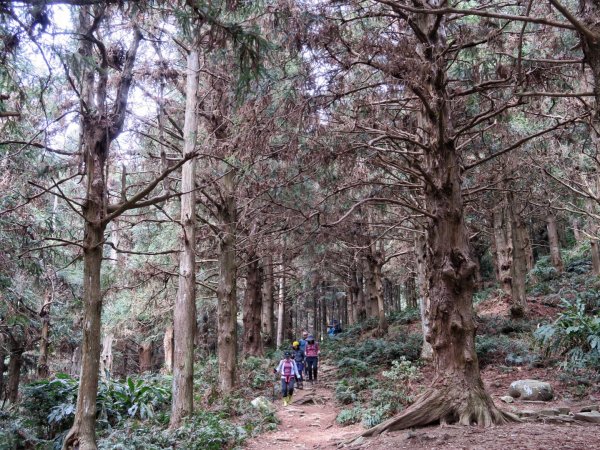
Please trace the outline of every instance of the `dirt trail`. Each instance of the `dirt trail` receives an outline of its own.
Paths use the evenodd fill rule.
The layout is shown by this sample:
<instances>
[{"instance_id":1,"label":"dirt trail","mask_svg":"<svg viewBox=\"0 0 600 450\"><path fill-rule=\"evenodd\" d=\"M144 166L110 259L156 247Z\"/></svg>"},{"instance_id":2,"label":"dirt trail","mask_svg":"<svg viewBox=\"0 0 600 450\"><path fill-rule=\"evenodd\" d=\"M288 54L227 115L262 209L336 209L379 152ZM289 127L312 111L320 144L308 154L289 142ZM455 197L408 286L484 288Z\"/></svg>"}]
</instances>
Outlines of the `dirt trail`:
<instances>
[{"instance_id":1,"label":"dirt trail","mask_svg":"<svg viewBox=\"0 0 600 450\"><path fill-rule=\"evenodd\" d=\"M320 381L313 385L305 381L305 390L295 390L292 405L284 407L280 399L276 399L277 416L280 421L277 431L261 435L247 442L244 448L253 450L290 448L305 449L332 449L337 448L337 444L355 435L361 429L360 425L341 427L334 421L340 409L335 406L334 394L335 378L335 368L325 364L319 367Z\"/></svg>"}]
</instances>

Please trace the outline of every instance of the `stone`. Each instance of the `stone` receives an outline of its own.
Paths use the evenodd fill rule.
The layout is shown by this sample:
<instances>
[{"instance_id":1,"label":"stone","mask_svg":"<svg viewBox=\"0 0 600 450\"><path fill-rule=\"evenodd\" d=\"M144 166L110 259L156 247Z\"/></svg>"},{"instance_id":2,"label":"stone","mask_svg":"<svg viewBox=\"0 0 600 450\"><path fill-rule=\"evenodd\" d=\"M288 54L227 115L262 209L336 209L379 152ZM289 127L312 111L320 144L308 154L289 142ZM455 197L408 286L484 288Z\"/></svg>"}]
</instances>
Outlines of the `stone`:
<instances>
[{"instance_id":1,"label":"stone","mask_svg":"<svg viewBox=\"0 0 600 450\"><path fill-rule=\"evenodd\" d=\"M575 419L587 422L596 423L600 423L600 412L596 411L592 411L588 412L583 412L575 413L574 416Z\"/></svg>"},{"instance_id":2,"label":"stone","mask_svg":"<svg viewBox=\"0 0 600 450\"><path fill-rule=\"evenodd\" d=\"M514 398L511 396L504 396L500 397L500 400L506 403L512 403L514 402Z\"/></svg>"},{"instance_id":3,"label":"stone","mask_svg":"<svg viewBox=\"0 0 600 450\"><path fill-rule=\"evenodd\" d=\"M570 408L568 407L559 407L558 409L560 414L563 415L568 415L570 412Z\"/></svg>"},{"instance_id":4,"label":"stone","mask_svg":"<svg viewBox=\"0 0 600 450\"><path fill-rule=\"evenodd\" d=\"M272 413L275 412L275 408L273 404L273 403L263 396L259 396L250 402L252 406L260 411L268 413Z\"/></svg>"},{"instance_id":5,"label":"stone","mask_svg":"<svg viewBox=\"0 0 600 450\"><path fill-rule=\"evenodd\" d=\"M581 406L580 412L584 412L599 411L599 405L590 405L582 407Z\"/></svg>"},{"instance_id":6,"label":"stone","mask_svg":"<svg viewBox=\"0 0 600 450\"><path fill-rule=\"evenodd\" d=\"M546 416L543 418L544 422L551 423L567 423L574 422L574 418L570 416L566 415L561 415L557 416Z\"/></svg>"},{"instance_id":7,"label":"stone","mask_svg":"<svg viewBox=\"0 0 600 450\"><path fill-rule=\"evenodd\" d=\"M508 394L514 398L519 398L522 400L545 401L551 401L554 395L552 387L549 383L536 380L517 380L510 385Z\"/></svg>"}]
</instances>

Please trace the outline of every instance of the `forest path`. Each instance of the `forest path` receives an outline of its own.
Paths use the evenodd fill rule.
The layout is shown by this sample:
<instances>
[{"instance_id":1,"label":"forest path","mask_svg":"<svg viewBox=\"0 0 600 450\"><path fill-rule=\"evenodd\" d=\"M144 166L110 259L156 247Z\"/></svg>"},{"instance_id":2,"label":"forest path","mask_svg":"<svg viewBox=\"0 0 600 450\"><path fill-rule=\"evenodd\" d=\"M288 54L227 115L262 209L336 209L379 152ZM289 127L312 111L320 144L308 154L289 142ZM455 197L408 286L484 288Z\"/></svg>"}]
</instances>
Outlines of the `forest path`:
<instances>
[{"instance_id":1,"label":"forest path","mask_svg":"<svg viewBox=\"0 0 600 450\"><path fill-rule=\"evenodd\" d=\"M319 382L313 385L306 381L304 390L295 389L292 403L289 407L284 407L280 398L276 399L275 405L277 410L276 414L280 422L276 431L258 436L248 441L244 448L253 450L266 449L335 449L340 441L346 440L357 434L361 429L359 424L342 428L335 420L340 410L335 404L334 390L337 379L335 379L337 368L324 364L319 366Z\"/></svg>"}]
</instances>

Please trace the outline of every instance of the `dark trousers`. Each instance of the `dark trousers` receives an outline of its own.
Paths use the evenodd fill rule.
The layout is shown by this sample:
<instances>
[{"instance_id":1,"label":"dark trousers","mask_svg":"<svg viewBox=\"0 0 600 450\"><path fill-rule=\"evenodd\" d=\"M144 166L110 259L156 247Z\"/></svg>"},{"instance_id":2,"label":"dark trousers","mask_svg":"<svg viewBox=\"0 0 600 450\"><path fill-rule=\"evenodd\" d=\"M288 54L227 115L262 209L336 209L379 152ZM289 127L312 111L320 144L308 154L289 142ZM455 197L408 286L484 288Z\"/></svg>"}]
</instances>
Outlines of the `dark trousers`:
<instances>
[{"instance_id":1,"label":"dark trousers","mask_svg":"<svg viewBox=\"0 0 600 450\"><path fill-rule=\"evenodd\" d=\"M300 375L300 377L298 380L299 384L300 383L303 381L304 377L303 373L304 371L304 363L300 362L295 363L297 364L298 371Z\"/></svg>"},{"instance_id":2,"label":"dark trousers","mask_svg":"<svg viewBox=\"0 0 600 450\"><path fill-rule=\"evenodd\" d=\"M291 377L282 377L281 380L281 385L282 397L285 397L289 395L293 395L295 378L293 376Z\"/></svg>"},{"instance_id":3,"label":"dark trousers","mask_svg":"<svg viewBox=\"0 0 600 450\"><path fill-rule=\"evenodd\" d=\"M311 381L314 379L316 382L317 378L317 375L318 357L306 357L307 372L308 376L308 380Z\"/></svg>"}]
</instances>

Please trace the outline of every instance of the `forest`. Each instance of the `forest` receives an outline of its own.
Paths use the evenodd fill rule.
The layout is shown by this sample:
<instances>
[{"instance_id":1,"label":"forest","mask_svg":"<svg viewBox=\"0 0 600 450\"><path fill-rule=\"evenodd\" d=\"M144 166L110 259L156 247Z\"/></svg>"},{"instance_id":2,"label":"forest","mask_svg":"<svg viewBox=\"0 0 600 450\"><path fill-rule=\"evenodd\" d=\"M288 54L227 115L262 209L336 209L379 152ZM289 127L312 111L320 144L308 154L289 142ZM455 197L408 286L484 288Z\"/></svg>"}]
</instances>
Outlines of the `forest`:
<instances>
[{"instance_id":1,"label":"forest","mask_svg":"<svg viewBox=\"0 0 600 450\"><path fill-rule=\"evenodd\" d=\"M0 0L0 449L169 449L372 448L566 449L600 448L600 6L597 0Z\"/></svg>"}]
</instances>

